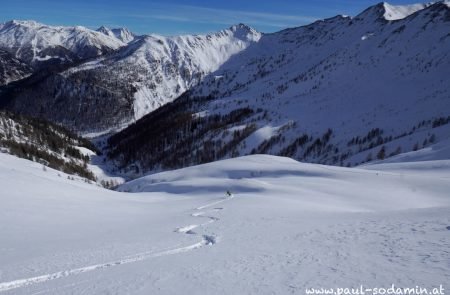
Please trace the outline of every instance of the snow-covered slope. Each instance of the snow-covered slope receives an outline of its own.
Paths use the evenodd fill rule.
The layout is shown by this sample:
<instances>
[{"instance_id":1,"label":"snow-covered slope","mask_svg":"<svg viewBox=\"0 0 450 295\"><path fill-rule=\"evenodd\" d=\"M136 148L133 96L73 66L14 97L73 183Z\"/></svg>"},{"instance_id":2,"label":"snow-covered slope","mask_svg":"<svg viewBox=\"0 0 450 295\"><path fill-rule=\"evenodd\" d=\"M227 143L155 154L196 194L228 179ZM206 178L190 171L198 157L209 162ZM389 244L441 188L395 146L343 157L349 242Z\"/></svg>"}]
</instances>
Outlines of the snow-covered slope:
<instances>
[{"instance_id":1,"label":"snow-covered slope","mask_svg":"<svg viewBox=\"0 0 450 295\"><path fill-rule=\"evenodd\" d=\"M360 166L360 168L374 170L393 171L397 173L401 173L404 171L408 171L408 173L433 175L439 177L446 174L450 177L450 140L448 139L419 150L400 154L384 160L375 161Z\"/></svg>"},{"instance_id":2,"label":"snow-covered slope","mask_svg":"<svg viewBox=\"0 0 450 295\"><path fill-rule=\"evenodd\" d=\"M81 59L97 56L116 49L125 45L126 43L114 36L109 36L102 33L91 30L81 26L72 27L50 26L33 21L27 21L13 20L0 25L0 48L8 51L18 58L32 65L37 67L52 63L69 63Z\"/></svg>"},{"instance_id":3,"label":"snow-covered slope","mask_svg":"<svg viewBox=\"0 0 450 295\"><path fill-rule=\"evenodd\" d=\"M267 153L292 157L303 161L352 166L367 161L421 148L448 138L450 117L450 71L450 8L446 3L437 2L395 21L386 20L384 13L395 10L387 4L375 5L353 18L339 16L319 21L306 26L263 35L259 42L234 56L181 98L152 115L145 117L134 126L118 134L110 141L111 155L123 167L141 165L143 171L173 168L253 153ZM154 126L165 126L168 132Z\"/></svg>"},{"instance_id":4,"label":"snow-covered slope","mask_svg":"<svg viewBox=\"0 0 450 295\"><path fill-rule=\"evenodd\" d=\"M128 182L120 187L119 191L140 192L151 192L211 194L220 194L228 190L235 192L259 195L271 195L281 199L290 199L298 203L299 207L306 211L333 211L356 212L412 209L445 206L449 204L450 198L446 192L445 186L450 188L450 183L443 187L439 185L427 192L410 190L414 182L418 187L427 186L433 187L433 180L426 178L408 177L404 180L398 175L363 170L303 163L288 158L265 155L254 155L214 162L173 171L163 172L147 176ZM440 171L440 176L449 180L450 168L445 171ZM386 187L385 191L379 190L382 186ZM441 184L444 180L436 180ZM359 195L364 191L364 197ZM315 194L320 196L310 197Z\"/></svg>"},{"instance_id":5,"label":"snow-covered slope","mask_svg":"<svg viewBox=\"0 0 450 295\"><path fill-rule=\"evenodd\" d=\"M303 164L290 159L271 156L255 155L145 177L122 186L121 190L141 192L136 194L112 192L67 177L51 169L43 171L40 165L0 153L0 240L0 292L7 294L182 294L276 294L305 293L305 288L355 288L363 284L364 288L415 287L429 288L442 286L448 290L448 248L450 244L450 208L448 170L438 175L399 173ZM231 196L224 195L227 190L232 192Z\"/></svg>"},{"instance_id":6,"label":"snow-covered slope","mask_svg":"<svg viewBox=\"0 0 450 295\"><path fill-rule=\"evenodd\" d=\"M433 161L450 160L450 139L446 139L438 143L416 151L413 151L400 154L384 160L373 162L370 165L381 163L391 163L414 162Z\"/></svg>"}]
</instances>

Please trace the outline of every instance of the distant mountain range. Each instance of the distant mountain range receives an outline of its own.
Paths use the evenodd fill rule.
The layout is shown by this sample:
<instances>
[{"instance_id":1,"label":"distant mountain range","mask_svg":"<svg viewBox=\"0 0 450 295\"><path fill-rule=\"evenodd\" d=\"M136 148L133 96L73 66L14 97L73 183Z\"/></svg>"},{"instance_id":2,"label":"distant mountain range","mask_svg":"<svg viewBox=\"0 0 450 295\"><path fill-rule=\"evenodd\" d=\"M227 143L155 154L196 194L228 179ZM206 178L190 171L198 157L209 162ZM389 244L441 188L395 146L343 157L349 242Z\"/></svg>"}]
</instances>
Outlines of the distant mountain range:
<instances>
[{"instance_id":1,"label":"distant mountain range","mask_svg":"<svg viewBox=\"0 0 450 295\"><path fill-rule=\"evenodd\" d=\"M51 27L31 21L11 21L0 25L0 81L4 85L0 90L0 102L3 107L24 114L46 118L83 134L98 134L125 129L109 139L109 156L125 171L136 173L179 167L252 153L266 153L290 156L300 160L330 164L351 165L422 147L445 137L450 108L450 10L448 0L433 3L398 6L382 3L370 7L355 17L339 16L270 34L263 34L242 23L213 34L166 37L155 35L138 36L125 29L110 29L102 27L95 31L82 27Z\"/></svg>"},{"instance_id":2,"label":"distant mountain range","mask_svg":"<svg viewBox=\"0 0 450 295\"><path fill-rule=\"evenodd\" d=\"M2 49L9 51L17 58L22 60L33 66L38 67L53 62L69 63L75 61L93 57L107 53L126 45L125 41L113 34L109 34L104 31L94 31L81 26L71 27L50 26L33 21L23 21L13 20L0 25L0 42Z\"/></svg>"},{"instance_id":3,"label":"distant mountain range","mask_svg":"<svg viewBox=\"0 0 450 295\"><path fill-rule=\"evenodd\" d=\"M88 131L98 132L125 126L162 105L176 98L192 86L197 84L208 74L216 70L233 55L245 49L251 44L257 42L262 35L251 28L241 24L214 34L186 36L166 37L154 35L144 36L137 36L125 29L109 29L102 27L95 32L82 27L51 27L33 22L12 21L4 24L0 32L0 47L21 59L31 66L41 69L50 64L59 66L45 74L40 73L39 79L30 79L9 87L13 88L2 97L10 109L31 115L38 115L83 132Z\"/></svg>"}]
</instances>

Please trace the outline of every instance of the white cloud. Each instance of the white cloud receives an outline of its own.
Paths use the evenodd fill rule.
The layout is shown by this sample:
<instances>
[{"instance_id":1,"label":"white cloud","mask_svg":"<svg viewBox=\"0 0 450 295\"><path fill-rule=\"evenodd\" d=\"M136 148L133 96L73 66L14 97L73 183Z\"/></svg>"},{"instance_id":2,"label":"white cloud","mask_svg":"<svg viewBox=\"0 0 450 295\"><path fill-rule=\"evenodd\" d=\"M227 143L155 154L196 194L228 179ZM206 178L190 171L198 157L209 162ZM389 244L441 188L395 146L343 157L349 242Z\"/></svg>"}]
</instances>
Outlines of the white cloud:
<instances>
[{"instance_id":1,"label":"white cloud","mask_svg":"<svg viewBox=\"0 0 450 295\"><path fill-rule=\"evenodd\" d=\"M296 26L315 21L318 18L311 16L290 15L280 14L255 12L232 10L209 8L195 6L181 5L168 5L164 7L156 7L151 9L148 14L140 14L128 15L132 17L166 20L182 22L204 23L229 25L239 23L244 23L252 25L259 25L273 27L285 27Z\"/></svg>"}]
</instances>

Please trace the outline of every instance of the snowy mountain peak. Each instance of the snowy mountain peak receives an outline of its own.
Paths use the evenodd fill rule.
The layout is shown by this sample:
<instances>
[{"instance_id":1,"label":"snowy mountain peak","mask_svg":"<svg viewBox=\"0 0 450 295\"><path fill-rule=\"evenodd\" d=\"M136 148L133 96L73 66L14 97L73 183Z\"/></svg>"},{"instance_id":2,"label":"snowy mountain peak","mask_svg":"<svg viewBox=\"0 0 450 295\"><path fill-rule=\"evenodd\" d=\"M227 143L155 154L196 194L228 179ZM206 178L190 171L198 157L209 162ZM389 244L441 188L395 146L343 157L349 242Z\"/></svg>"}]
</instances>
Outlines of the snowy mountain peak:
<instances>
[{"instance_id":1,"label":"snowy mountain peak","mask_svg":"<svg viewBox=\"0 0 450 295\"><path fill-rule=\"evenodd\" d=\"M385 6L386 2L381 2L369 7L355 17L355 19L378 19L383 18L384 20Z\"/></svg>"},{"instance_id":2,"label":"snowy mountain peak","mask_svg":"<svg viewBox=\"0 0 450 295\"><path fill-rule=\"evenodd\" d=\"M432 3L425 4L419 3L420 4L402 5L392 5L388 3L384 2L383 4L384 12L383 17L387 20L396 20L403 19L413 14L418 11L426 8L432 4Z\"/></svg>"},{"instance_id":3,"label":"snowy mountain peak","mask_svg":"<svg viewBox=\"0 0 450 295\"><path fill-rule=\"evenodd\" d=\"M105 26L101 26L101 27L96 30L96 31L104 34L110 37L118 39L124 43L128 43L134 40L135 39L135 35L130 31L126 28L118 28L110 29Z\"/></svg>"},{"instance_id":4,"label":"snowy mountain peak","mask_svg":"<svg viewBox=\"0 0 450 295\"><path fill-rule=\"evenodd\" d=\"M443 1L438 1L434 3L432 3L428 6L435 6L441 8L446 9L446 10L450 8L450 0L441 0Z\"/></svg>"},{"instance_id":5,"label":"snowy mountain peak","mask_svg":"<svg viewBox=\"0 0 450 295\"><path fill-rule=\"evenodd\" d=\"M37 22L33 20L12 20L8 21L3 24L6 28L6 26L12 27L10 26L19 26L34 27L38 27L45 26L41 23Z\"/></svg>"},{"instance_id":6,"label":"snowy mountain peak","mask_svg":"<svg viewBox=\"0 0 450 295\"><path fill-rule=\"evenodd\" d=\"M97 30L95 31L100 32L106 35L110 35L112 33L110 29L105 26L102 25L102 26L97 29Z\"/></svg>"},{"instance_id":7,"label":"snowy mountain peak","mask_svg":"<svg viewBox=\"0 0 450 295\"><path fill-rule=\"evenodd\" d=\"M422 10L426 9L430 7L434 7L439 9L444 8L448 8L450 1L446 0L442 1L433 2L425 3L421 3L405 5L393 5L386 2L381 2L375 5L370 7L357 16L356 15L356 19L375 20L395 21L399 20L404 19Z\"/></svg>"},{"instance_id":8,"label":"snowy mountain peak","mask_svg":"<svg viewBox=\"0 0 450 295\"><path fill-rule=\"evenodd\" d=\"M245 24L241 23L239 23L239 24L231 26L229 29L233 34L236 38L247 41L258 41L262 34L253 28Z\"/></svg>"},{"instance_id":9,"label":"snowy mountain peak","mask_svg":"<svg viewBox=\"0 0 450 295\"><path fill-rule=\"evenodd\" d=\"M115 28L117 29L112 29L112 31L116 38L126 43L128 43L134 40L136 36L135 34L130 31L126 28Z\"/></svg>"},{"instance_id":10,"label":"snowy mountain peak","mask_svg":"<svg viewBox=\"0 0 450 295\"><path fill-rule=\"evenodd\" d=\"M241 23L234 25L230 27L230 31L231 30L234 32L240 31L244 31L248 33L258 33L255 29L245 24Z\"/></svg>"}]
</instances>

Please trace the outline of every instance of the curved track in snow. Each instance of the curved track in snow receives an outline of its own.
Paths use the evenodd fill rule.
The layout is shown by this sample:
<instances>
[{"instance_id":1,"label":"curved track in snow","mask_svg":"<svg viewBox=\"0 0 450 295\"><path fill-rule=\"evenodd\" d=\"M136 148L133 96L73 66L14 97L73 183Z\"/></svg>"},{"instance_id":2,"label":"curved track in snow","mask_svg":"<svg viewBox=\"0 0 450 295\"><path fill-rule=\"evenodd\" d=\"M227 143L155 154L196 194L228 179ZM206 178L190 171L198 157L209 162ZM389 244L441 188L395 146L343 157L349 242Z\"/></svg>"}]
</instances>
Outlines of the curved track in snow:
<instances>
[{"instance_id":1,"label":"curved track in snow","mask_svg":"<svg viewBox=\"0 0 450 295\"><path fill-rule=\"evenodd\" d=\"M115 266L142 261L152 258L176 254L187 252L206 246L214 245L217 241L216 236L204 234L200 242L183 247L154 252L146 252L125 257L115 261L87 266L43 275L39 276L0 283L0 292L28 286L53 280L97 270L108 268ZM231 195L221 200L210 203L194 209L194 210L198 211L191 214L190 216L209 219L205 223L189 225L177 228L175 232L194 235L198 235L193 229L206 226L220 219L214 216L204 215L213 212L221 211L224 208L215 208L210 210L202 211L201 210L208 208L227 201L233 198L235 196Z\"/></svg>"}]
</instances>

